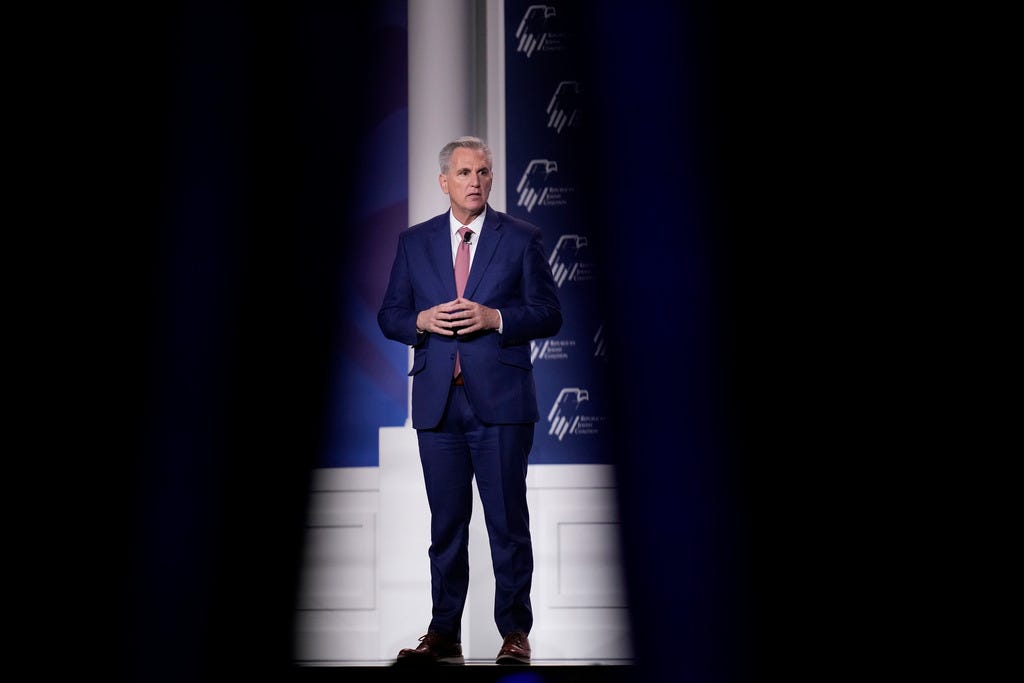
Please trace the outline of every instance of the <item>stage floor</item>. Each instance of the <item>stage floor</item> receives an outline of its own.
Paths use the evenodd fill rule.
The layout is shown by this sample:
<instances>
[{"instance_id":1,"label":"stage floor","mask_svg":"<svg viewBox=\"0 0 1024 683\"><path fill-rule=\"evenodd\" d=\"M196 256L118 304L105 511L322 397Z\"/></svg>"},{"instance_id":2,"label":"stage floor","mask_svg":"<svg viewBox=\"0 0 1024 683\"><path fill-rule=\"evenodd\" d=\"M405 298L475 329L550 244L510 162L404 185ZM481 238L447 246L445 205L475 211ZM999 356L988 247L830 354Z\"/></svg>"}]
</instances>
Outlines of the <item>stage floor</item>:
<instances>
[{"instance_id":1,"label":"stage floor","mask_svg":"<svg viewBox=\"0 0 1024 683\"><path fill-rule=\"evenodd\" d=\"M492 659L466 660L466 665L431 666L417 665L396 666L393 661L343 662L321 662L296 664L296 681L390 681L394 682L442 680L506 683L623 683L635 681L632 662L625 660L597 661L589 660L534 660L530 666L497 666Z\"/></svg>"}]
</instances>

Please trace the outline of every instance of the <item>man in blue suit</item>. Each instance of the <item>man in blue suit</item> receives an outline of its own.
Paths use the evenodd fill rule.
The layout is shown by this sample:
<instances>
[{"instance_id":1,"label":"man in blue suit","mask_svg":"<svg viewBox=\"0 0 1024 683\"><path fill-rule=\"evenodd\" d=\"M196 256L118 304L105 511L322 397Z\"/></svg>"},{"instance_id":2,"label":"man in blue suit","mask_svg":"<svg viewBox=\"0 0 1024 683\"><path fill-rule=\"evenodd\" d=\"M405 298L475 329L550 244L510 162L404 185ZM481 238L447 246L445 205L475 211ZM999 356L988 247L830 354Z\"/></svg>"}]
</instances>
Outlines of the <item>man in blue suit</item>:
<instances>
[{"instance_id":1,"label":"man in blue suit","mask_svg":"<svg viewBox=\"0 0 1024 683\"><path fill-rule=\"evenodd\" d=\"M377 319L385 337L413 347L412 425L416 430L431 519L430 567L432 584L432 618L417 647L400 650L398 662L462 664L461 620L469 585L468 539L475 477L484 513L495 580L494 621L503 640L496 664L530 664L529 634L533 621L530 593L534 566L526 492L527 464L539 418L529 341L556 335L563 323L557 291L537 227L490 208L487 203L493 180L491 151L482 139L464 136L445 145L439 154L441 191L450 198L450 210L401 232L390 279ZM467 258L468 276L458 276Z\"/></svg>"}]
</instances>

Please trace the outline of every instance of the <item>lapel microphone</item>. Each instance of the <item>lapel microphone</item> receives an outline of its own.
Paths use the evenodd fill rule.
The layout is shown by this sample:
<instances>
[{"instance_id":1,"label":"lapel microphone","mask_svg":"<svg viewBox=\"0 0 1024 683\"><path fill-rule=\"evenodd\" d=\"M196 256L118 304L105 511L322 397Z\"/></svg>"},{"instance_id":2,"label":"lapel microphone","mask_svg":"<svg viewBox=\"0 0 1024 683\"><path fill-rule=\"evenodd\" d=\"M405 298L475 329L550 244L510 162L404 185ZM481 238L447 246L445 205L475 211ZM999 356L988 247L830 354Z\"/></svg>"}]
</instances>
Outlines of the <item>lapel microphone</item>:
<instances>
[{"instance_id":1,"label":"lapel microphone","mask_svg":"<svg viewBox=\"0 0 1024 683\"><path fill-rule=\"evenodd\" d=\"M469 230L464 235L464 243L466 244L470 244L472 234Z\"/></svg>"}]
</instances>

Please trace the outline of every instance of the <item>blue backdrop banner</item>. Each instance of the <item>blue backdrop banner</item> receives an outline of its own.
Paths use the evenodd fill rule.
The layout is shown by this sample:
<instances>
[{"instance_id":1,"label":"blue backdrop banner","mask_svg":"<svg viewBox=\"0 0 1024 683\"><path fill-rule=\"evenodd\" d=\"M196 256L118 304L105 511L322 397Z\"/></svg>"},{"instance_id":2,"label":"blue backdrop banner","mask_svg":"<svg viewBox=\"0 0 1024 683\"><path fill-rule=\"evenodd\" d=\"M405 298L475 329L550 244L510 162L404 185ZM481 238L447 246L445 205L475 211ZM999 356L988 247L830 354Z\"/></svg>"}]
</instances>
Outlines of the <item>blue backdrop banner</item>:
<instances>
[{"instance_id":1,"label":"blue backdrop banner","mask_svg":"<svg viewBox=\"0 0 1024 683\"><path fill-rule=\"evenodd\" d=\"M350 134L362 142L356 159L338 159L338 164L352 164L363 170L353 176L365 180L365 186L355 188L351 195L357 197L341 230L347 231L348 253L341 255L338 285L341 299L336 347L333 399L328 418L328 431L321 467L378 466L378 429L383 426L403 426L408 412L408 349L384 337L375 321L394 256L394 236L408 225L408 187L406 174L392 172L396 168L406 168L408 159L407 10L406 0L384 0L373 5L373 28L379 44L389 46L358 67L373 70L375 87L358 95L364 116ZM387 183L378 182L386 174Z\"/></svg>"},{"instance_id":2,"label":"blue backdrop banner","mask_svg":"<svg viewBox=\"0 0 1024 683\"><path fill-rule=\"evenodd\" d=\"M531 463L602 463L611 461L606 438L610 429L606 375L608 351L600 306L600 270L595 260L595 234L584 225L585 170L581 165L588 157L585 138L586 112L582 111L581 95L588 84L583 81L580 3L565 2L534 3L521 0L505 0L506 128L508 212L542 228L563 311L564 323L558 336L534 343L532 350L541 416Z\"/></svg>"}]
</instances>

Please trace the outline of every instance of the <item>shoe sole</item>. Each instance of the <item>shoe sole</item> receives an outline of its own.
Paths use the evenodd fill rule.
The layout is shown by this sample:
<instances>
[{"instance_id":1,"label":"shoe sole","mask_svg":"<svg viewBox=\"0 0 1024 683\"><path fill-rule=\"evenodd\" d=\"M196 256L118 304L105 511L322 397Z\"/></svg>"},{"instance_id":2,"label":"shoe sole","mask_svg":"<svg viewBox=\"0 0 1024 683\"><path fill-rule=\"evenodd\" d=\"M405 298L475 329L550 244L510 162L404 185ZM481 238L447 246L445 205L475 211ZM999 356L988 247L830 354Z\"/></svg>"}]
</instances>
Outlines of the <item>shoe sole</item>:
<instances>
[{"instance_id":1,"label":"shoe sole","mask_svg":"<svg viewBox=\"0 0 1024 683\"><path fill-rule=\"evenodd\" d=\"M527 658L522 658L509 655L505 655L496 659L495 663L498 665L529 665L531 661Z\"/></svg>"}]
</instances>

